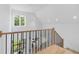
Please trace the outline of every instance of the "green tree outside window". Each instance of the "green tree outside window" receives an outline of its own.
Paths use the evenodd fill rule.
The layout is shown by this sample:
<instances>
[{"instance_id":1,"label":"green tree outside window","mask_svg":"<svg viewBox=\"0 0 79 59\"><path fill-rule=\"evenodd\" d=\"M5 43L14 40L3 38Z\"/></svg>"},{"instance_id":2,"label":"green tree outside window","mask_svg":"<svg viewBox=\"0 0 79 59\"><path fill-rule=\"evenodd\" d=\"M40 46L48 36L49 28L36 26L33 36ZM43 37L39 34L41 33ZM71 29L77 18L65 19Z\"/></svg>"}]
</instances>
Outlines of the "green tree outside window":
<instances>
[{"instance_id":1,"label":"green tree outside window","mask_svg":"<svg viewBox=\"0 0 79 59\"><path fill-rule=\"evenodd\" d=\"M23 16L15 16L14 19L14 25L17 26L24 26L25 24L25 17Z\"/></svg>"},{"instance_id":2,"label":"green tree outside window","mask_svg":"<svg viewBox=\"0 0 79 59\"><path fill-rule=\"evenodd\" d=\"M21 25L24 26L25 24L24 17L20 17L21 19Z\"/></svg>"},{"instance_id":3,"label":"green tree outside window","mask_svg":"<svg viewBox=\"0 0 79 59\"><path fill-rule=\"evenodd\" d=\"M17 26L19 26L19 16L16 16L14 21L14 25Z\"/></svg>"}]
</instances>

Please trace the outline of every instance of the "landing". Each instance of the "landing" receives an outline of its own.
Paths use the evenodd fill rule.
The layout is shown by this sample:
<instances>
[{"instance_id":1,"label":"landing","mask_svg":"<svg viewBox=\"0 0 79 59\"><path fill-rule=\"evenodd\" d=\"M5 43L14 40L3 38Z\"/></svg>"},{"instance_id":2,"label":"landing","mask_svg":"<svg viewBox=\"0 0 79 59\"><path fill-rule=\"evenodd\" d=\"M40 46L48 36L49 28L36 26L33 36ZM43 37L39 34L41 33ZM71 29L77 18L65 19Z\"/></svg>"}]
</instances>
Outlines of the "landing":
<instances>
[{"instance_id":1,"label":"landing","mask_svg":"<svg viewBox=\"0 0 79 59\"><path fill-rule=\"evenodd\" d=\"M53 45L45 49L43 49L43 50L38 52L37 54L74 54L74 52L68 50L60 47L56 45Z\"/></svg>"}]
</instances>

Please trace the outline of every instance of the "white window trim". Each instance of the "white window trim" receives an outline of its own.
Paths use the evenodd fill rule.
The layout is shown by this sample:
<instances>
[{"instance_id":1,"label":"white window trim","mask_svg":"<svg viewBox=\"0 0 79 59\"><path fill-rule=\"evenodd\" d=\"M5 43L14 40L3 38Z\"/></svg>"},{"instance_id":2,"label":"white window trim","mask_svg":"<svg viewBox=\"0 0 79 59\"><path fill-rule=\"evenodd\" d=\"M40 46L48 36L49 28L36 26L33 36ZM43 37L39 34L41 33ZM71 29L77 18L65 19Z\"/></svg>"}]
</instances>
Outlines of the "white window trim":
<instances>
[{"instance_id":1,"label":"white window trim","mask_svg":"<svg viewBox=\"0 0 79 59\"><path fill-rule=\"evenodd\" d=\"M13 27L22 27L26 26L26 16L24 15L16 15L14 16L13 17ZM21 18L19 22L20 24L19 26L15 26L14 22L16 21L14 21L16 16L24 17L24 25L21 25L21 20Z\"/></svg>"}]
</instances>

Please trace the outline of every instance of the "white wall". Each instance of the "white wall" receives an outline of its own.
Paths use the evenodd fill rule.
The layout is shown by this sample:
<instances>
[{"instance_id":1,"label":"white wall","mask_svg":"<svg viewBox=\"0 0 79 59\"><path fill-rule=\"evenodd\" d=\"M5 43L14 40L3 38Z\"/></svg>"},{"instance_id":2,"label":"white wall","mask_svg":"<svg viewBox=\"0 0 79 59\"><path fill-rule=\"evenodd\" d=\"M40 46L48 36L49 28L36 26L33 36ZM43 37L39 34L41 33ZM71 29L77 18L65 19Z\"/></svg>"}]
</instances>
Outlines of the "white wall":
<instances>
[{"instance_id":1,"label":"white wall","mask_svg":"<svg viewBox=\"0 0 79 59\"><path fill-rule=\"evenodd\" d=\"M60 34L63 39L64 37L64 44L65 48L70 48L74 50L79 51L79 46L78 48L79 42L79 26L78 28L79 24L55 24L54 26L56 31Z\"/></svg>"},{"instance_id":2,"label":"white wall","mask_svg":"<svg viewBox=\"0 0 79 59\"><path fill-rule=\"evenodd\" d=\"M7 32L5 31L9 31L9 30L10 20L9 22L10 18L9 15L10 17L10 9L9 5L3 4L5 5L0 5L0 31Z\"/></svg>"},{"instance_id":3,"label":"white wall","mask_svg":"<svg viewBox=\"0 0 79 59\"><path fill-rule=\"evenodd\" d=\"M78 48L79 42L79 36L78 38L79 32L79 5L48 5L47 7L40 10L41 11L36 12L37 17L39 18L43 25L42 27L45 28L51 27L55 27L56 30L63 39L64 37L64 44L65 48L69 48L73 49L77 51L79 51L79 46ZM74 20L73 17L74 16L78 16L78 18ZM59 21L57 23L56 21L56 17Z\"/></svg>"},{"instance_id":4,"label":"white wall","mask_svg":"<svg viewBox=\"0 0 79 59\"><path fill-rule=\"evenodd\" d=\"M5 5L1 4L3 5L0 5L0 31L4 32L8 32L10 29L10 9L9 5L4 4ZM4 42L5 44L5 39L2 39L0 36L0 53L4 53L5 51L5 47Z\"/></svg>"}]
</instances>

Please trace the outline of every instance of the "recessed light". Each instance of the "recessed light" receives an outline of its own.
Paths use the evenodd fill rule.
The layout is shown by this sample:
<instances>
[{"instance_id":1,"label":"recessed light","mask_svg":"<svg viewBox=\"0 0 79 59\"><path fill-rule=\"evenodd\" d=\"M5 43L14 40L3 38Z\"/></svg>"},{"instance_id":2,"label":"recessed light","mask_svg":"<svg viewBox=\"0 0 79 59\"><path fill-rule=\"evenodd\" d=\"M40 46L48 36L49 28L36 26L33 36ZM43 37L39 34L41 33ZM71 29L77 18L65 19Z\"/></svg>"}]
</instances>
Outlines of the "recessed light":
<instances>
[{"instance_id":1,"label":"recessed light","mask_svg":"<svg viewBox=\"0 0 79 59\"><path fill-rule=\"evenodd\" d=\"M73 16L73 19L77 19L77 16Z\"/></svg>"},{"instance_id":2,"label":"recessed light","mask_svg":"<svg viewBox=\"0 0 79 59\"><path fill-rule=\"evenodd\" d=\"M60 19L56 18L56 22L60 21L58 20Z\"/></svg>"}]
</instances>

